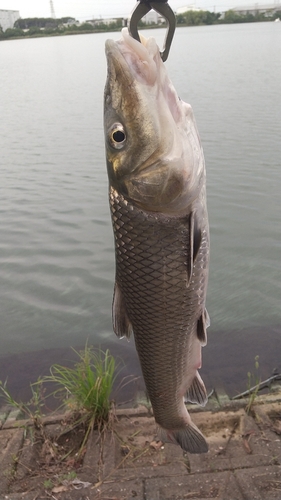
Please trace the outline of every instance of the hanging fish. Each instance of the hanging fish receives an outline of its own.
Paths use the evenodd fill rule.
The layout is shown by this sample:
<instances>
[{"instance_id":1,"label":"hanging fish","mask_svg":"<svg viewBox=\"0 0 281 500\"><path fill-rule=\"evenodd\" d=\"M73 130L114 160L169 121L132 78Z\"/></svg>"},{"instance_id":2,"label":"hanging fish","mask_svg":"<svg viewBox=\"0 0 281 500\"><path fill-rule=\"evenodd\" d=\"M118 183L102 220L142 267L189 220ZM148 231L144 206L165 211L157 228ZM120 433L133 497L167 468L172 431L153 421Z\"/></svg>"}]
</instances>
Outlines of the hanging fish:
<instances>
[{"instance_id":1,"label":"hanging fish","mask_svg":"<svg viewBox=\"0 0 281 500\"><path fill-rule=\"evenodd\" d=\"M179 99L166 71L155 40L141 37L141 43L130 36L126 27L119 41L107 40L106 45L108 75L105 89L104 120L107 165L109 181L109 198L115 240L116 276L113 305L113 326L117 337L130 336L133 331L144 378L162 442L174 442L190 453L201 453L209 450L204 436L192 421L184 403L184 399L204 406L207 400L206 390L198 371L201 366L201 347L207 343L206 329L209 325L209 318L205 306L209 259L209 230L206 204L205 167L204 157L191 107Z\"/></svg>"}]
</instances>

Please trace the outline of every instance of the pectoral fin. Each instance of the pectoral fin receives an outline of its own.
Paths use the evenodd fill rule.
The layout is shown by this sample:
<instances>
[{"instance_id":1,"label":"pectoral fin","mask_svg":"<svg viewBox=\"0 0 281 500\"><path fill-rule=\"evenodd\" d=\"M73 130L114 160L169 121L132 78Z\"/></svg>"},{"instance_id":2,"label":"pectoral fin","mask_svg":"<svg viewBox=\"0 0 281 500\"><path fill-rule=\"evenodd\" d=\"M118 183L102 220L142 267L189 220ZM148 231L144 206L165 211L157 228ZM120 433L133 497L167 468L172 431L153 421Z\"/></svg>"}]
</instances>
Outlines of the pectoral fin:
<instances>
[{"instance_id":1,"label":"pectoral fin","mask_svg":"<svg viewBox=\"0 0 281 500\"><path fill-rule=\"evenodd\" d=\"M204 383L201 378L198 372L196 372L196 375L193 381L186 394L185 399L190 402L193 403L197 403L201 405L201 406L205 406L208 400L206 389Z\"/></svg>"},{"instance_id":2,"label":"pectoral fin","mask_svg":"<svg viewBox=\"0 0 281 500\"><path fill-rule=\"evenodd\" d=\"M193 265L197 257L200 247L202 239L202 233L201 229L199 225L198 217L196 212L192 212L193 218L193 232L192 236L193 246Z\"/></svg>"},{"instance_id":3,"label":"pectoral fin","mask_svg":"<svg viewBox=\"0 0 281 500\"><path fill-rule=\"evenodd\" d=\"M200 248L202 236L201 229L200 229L196 212L191 212L189 219L189 249L187 263L187 272L188 278L187 287L190 283L194 263L198 254Z\"/></svg>"},{"instance_id":4,"label":"pectoral fin","mask_svg":"<svg viewBox=\"0 0 281 500\"><path fill-rule=\"evenodd\" d=\"M197 336L202 346L206 345L207 341L207 334L206 330L210 325L210 320L209 315L206 309L206 307L198 320L197 325Z\"/></svg>"},{"instance_id":5,"label":"pectoral fin","mask_svg":"<svg viewBox=\"0 0 281 500\"><path fill-rule=\"evenodd\" d=\"M130 321L127 313L125 301L121 290L117 282L115 284L113 302L112 317L113 315L113 328L116 335L120 338L125 337L130 338L132 331L132 325Z\"/></svg>"}]
</instances>

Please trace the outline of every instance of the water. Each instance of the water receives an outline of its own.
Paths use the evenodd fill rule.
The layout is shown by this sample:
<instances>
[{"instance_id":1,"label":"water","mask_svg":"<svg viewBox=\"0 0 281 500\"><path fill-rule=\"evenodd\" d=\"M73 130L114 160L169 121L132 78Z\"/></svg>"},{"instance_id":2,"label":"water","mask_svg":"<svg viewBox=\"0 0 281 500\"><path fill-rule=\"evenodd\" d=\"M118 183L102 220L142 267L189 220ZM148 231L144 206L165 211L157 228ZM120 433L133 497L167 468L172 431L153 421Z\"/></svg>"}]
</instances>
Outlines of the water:
<instances>
[{"instance_id":1,"label":"water","mask_svg":"<svg viewBox=\"0 0 281 500\"><path fill-rule=\"evenodd\" d=\"M107 197L107 180L104 155L102 106L106 69L104 43L106 38L120 38L118 33L9 41L0 43L1 78L0 91L0 130L1 144L0 167L0 381L9 376L10 387L20 393L52 364L73 357L68 346L83 347L87 339L92 344L108 347L125 360L125 373L140 374L133 343L115 340L111 325L111 308L114 271L113 239ZM202 374L209 386L221 384L232 393L246 388L248 370L253 368L255 355L259 354L262 375L267 377L275 367L281 368L281 313L280 309L281 267L281 208L280 199L281 175L281 104L280 97L281 63L277 53L281 43L281 30L277 23L178 28L167 65L170 76L181 98L193 106L206 157L208 181L208 203L211 232L211 260L208 305L211 321L208 346L204 349ZM156 30L144 34L155 36L162 45L164 30Z\"/></svg>"}]
</instances>

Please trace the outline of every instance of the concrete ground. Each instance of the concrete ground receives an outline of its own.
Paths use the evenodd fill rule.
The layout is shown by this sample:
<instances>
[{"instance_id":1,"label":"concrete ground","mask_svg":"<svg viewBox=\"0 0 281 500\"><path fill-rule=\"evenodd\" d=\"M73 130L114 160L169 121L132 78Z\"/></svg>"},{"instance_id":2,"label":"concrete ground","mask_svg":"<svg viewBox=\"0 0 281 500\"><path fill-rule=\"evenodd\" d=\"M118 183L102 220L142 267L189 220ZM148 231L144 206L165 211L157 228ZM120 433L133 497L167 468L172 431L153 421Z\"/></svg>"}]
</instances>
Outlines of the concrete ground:
<instances>
[{"instance_id":1,"label":"concrete ground","mask_svg":"<svg viewBox=\"0 0 281 500\"><path fill-rule=\"evenodd\" d=\"M204 411L192 411L192 418L206 437L209 444L209 453L202 455L184 454L180 447L170 444L163 445L155 439L155 423L149 409L143 406L133 409L119 411L112 431L100 436L97 432L93 432L87 444L80 468L75 468L74 462L69 461L67 470L63 475L59 464L52 465L52 457L46 462L46 456L36 442L27 437L27 422L17 422L15 414L8 409L0 414L0 500L99 500L209 500L213 499L228 500L281 500L281 386L270 394L257 397L249 416L245 411L247 401L232 402L223 394L212 398ZM61 416L44 421L45 435L51 437L61 432Z\"/></svg>"}]
</instances>

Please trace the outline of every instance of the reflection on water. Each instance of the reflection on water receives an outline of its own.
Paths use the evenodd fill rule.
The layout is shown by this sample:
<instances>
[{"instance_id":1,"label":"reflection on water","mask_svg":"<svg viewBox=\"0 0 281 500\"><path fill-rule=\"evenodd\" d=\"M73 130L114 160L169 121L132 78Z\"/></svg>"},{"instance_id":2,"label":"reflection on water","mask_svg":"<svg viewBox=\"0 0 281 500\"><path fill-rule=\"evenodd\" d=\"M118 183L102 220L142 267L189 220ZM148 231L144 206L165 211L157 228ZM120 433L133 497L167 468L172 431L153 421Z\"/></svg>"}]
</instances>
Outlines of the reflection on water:
<instances>
[{"instance_id":1,"label":"reflection on water","mask_svg":"<svg viewBox=\"0 0 281 500\"><path fill-rule=\"evenodd\" d=\"M229 331L226 338L225 332L216 332L213 338L210 334L208 347L203 349L203 365L200 373L204 380L208 393L214 388L218 389L223 388L229 396L233 396L248 389L248 372L255 374L255 356L259 354L259 375L262 381L266 379L276 370L281 373L280 355L281 349L281 326L266 331L262 328L258 329L235 331ZM58 364L73 367L78 359L73 350L68 348L51 349L11 355L2 359L0 367L0 380L7 380L7 386L17 400L29 401L31 395L29 385L42 376L48 375L52 364ZM120 340L112 339L99 346L104 350L109 348L116 358L117 370L117 375L113 397L117 404L132 403L137 396L145 397L145 387L139 362L134 347L134 341L128 342L124 339ZM79 345L74 348L79 351L84 349L84 345ZM54 408L57 402L47 404Z\"/></svg>"},{"instance_id":2,"label":"reflection on water","mask_svg":"<svg viewBox=\"0 0 281 500\"><path fill-rule=\"evenodd\" d=\"M0 303L0 379L5 380L7 374L15 391L20 391L53 363L68 358L69 346L85 345L87 339L90 344L111 346L113 353L121 353L126 365L125 372L140 374L133 343L119 342L112 336L111 307L114 276L113 240L107 198L107 181L104 155L102 113L103 90L106 74L104 44L107 34L9 41L0 44L1 72L0 126L1 144L0 173ZM211 261L208 305L211 321L208 346L203 350L203 375L209 387L220 381L232 392L246 388L243 381L255 356L260 354L260 364L266 378L280 361L277 355L280 351L281 215L280 195L281 117L280 87L281 66L275 50L281 45L281 31L273 22L244 25L178 28L167 65L170 76L180 96L193 106L206 157L208 182L208 203L211 231ZM164 29L150 32L162 42ZM111 37L120 38L115 32Z\"/></svg>"}]
</instances>

